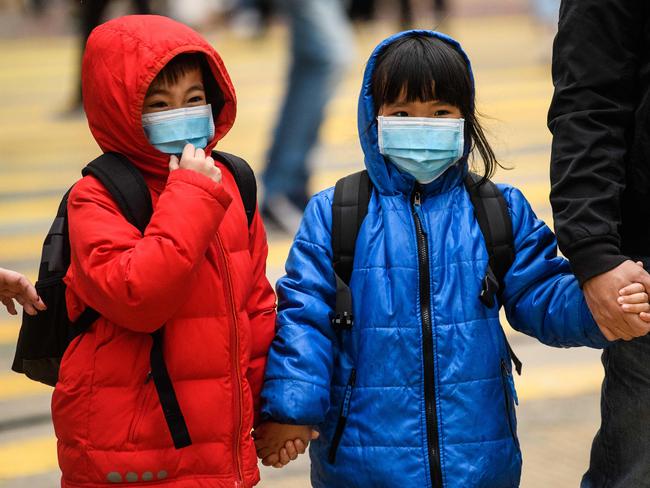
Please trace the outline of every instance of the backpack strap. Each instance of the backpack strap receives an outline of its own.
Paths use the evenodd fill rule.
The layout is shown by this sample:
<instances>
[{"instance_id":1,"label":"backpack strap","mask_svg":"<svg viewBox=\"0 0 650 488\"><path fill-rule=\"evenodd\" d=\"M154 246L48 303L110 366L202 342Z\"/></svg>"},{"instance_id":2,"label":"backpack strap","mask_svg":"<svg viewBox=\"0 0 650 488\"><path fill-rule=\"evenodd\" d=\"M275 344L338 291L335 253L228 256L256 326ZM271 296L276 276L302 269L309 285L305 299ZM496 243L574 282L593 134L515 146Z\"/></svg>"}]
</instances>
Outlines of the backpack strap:
<instances>
[{"instance_id":1,"label":"backpack strap","mask_svg":"<svg viewBox=\"0 0 650 488\"><path fill-rule=\"evenodd\" d=\"M151 376L154 382L166 422L176 449L180 449L191 445L192 443L188 428L181 410L174 388L165 363L163 352L163 338L162 327L151 334L153 341L150 353Z\"/></svg>"},{"instance_id":2,"label":"backpack strap","mask_svg":"<svg viewBox=\"0 0 650 488\"><path fill-rule=\"evenodd\" d=\"M476 174L470 172L465 179L465 184L475 211L476 217L484 238L489 258L488 267L483 282L483 286L480 296L481 303L491 308L504 288L503 280L514 259L514 240L511 219L506 201L498 187L492 182Z\"/></svg>"},{"instance_id":3,"label":"backpack strap","mask_svg":"<svg viewBox=\"0 0 650 488\"><path fill-rule=\"evenodd\" d=\"M335 272L337 284L336 305L336 314L332 321L333 326L337 329L343 328L347 329L353 326L352 299L349 284L352 272L356 242L360 227L367 213L372 187L368 172L365 170L342 178L336 183L332 208L332 230L331 237L333 257L333 267Z\"/></svg>"},{"instance_id":4,"label":"backpack strap","mask_svg":"<svg viewBox=\"0 0 650 488\"><path fill-rule=\"evenodd\" d=\"M150 220L153 210L151 198L146 182L135 166L123 155L116 153L105 153L88 164L82 171L83 176L91 175L98 179L111 194L126 219L143 233Z\"/></svg>"},{"instance_id":5,"label":"backpack strap","mask_svg":"<svg viewBox=\"0 0 650 488\"><path fill-rule=\"evenodd\" d=\"M91 175L98 179L111 194L126 219L144 234L153 213L153 207L149 190L145 181L138 169L123 155L116 153L105 153L87 165L82 172L84 176ZM191 445L192 441L164 360L163 351L163 336L162 327L151 334L153 339L150 355L151 373L159 398L162 409L176 449ZM74 328L84 330L98 318L100 314L88 307L74 325Z\"/></svg>"},{"instance_id":6,"label":"backpack strap","mask_svg":"<svg viewBox=\"0 0 650 488\"><path fill-rule=\"evenodd\" d=\"M483 279L482 288L479 299L486 307L491 308L504 289L504 278L514 260L515 254L512 223L507 204L502 193L493 182L471 172L465 177L465 185L470 197L478 223L484 238L489 258L486 274ZM506 338L506 343L511 359L515 365L516 371L521 375L522 365Z\"/></svg>"},{"instance_id":7,"label":"backpack strap","mask_svg":"<svg viewBox=\"0 0 650 488\"><path fill-rule=\"evenodd\" d=\"M140 173L125 156L117 153L104 153L86 166L82 171L83 176L91 175L100 181L109 192L118 205L122 213L128 221L143 233L153 213L151 198L147 185ZM101 315L93 309L88 306L72 326L72 334L75 336L87 330ZM68 192L64 198L67 205Z\"/></svg>"},{"instance_id":8,"label":"backpack strap","mask_svg":"<svg viewBox=\"0 0 650 488\"><path fill-rule=\"evenodd\" d=\"M251 226L256 211L257 203L257 188L255 176L253 171L249 164L243 159L232 154L220 151L212 151L213 158L218 160L226 166L233 176L238 187L242 201L244 205L249 227Z\"/></svg>"},{"instance_id":9,"label":"backpack strap","mask_svg":"<svg viewBox=\"0 0 650 488\"><path fill-rule=\"evenodd\" d=\"M70 188L63 197L59 205L56 216L49 230L43 246L40 266L39 269L39 280L49 276L53 273L60 273L64 275L67 271L70 261L70 249L68 235L67 212L67 202L72 188Z\"/></svg>"}]
</instances>

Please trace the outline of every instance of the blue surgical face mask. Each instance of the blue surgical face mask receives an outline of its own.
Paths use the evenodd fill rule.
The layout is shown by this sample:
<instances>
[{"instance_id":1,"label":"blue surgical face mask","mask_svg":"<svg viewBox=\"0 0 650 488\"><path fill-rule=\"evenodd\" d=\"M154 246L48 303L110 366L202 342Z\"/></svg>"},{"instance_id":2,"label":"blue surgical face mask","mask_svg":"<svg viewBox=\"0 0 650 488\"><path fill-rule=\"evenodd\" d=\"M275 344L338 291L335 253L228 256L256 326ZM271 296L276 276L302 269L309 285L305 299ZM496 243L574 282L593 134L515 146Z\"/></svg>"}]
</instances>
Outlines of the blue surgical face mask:
<instances>
[{"instance_id":1,"label":"blue surgical face mask","mask_svg":"<svg viewBox=\"0 0 650 488\"><path fill-rule=\"evenodd\" d=\"M401 170L415 177L418 182L425 184L433 181L462 158L464 150L464 119L442 118L390 117L378 116L378 137L380 153Z\"/></svg>"},{"instance_id":2,"label":"blue surgical face mask","mask_svg":"<svg viewBox=\"0 0 650 488\"><path fill-rule=\"evenodd\" d=\"M181 154L185 145L190 143L196 148L205 148L214 135L214 125L211 104L142 114L142 125L150 143L161 152L169 154Z\"/></svg>"}]
</instances>

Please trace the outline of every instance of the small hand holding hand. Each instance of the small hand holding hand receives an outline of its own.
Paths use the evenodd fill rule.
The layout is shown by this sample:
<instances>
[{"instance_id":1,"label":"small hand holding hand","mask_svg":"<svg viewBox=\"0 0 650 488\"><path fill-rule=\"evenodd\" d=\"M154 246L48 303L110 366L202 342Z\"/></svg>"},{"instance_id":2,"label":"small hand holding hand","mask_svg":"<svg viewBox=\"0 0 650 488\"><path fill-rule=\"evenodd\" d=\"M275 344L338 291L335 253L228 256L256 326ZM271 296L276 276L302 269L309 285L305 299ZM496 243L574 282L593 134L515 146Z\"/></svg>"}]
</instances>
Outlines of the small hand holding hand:
<instances>
[{"instance_id":1,"label":"small hand holding hand","mask_svg":"<svg viewBox=\"0 0 650 488\"><path fill-rule=\"evenodd\" d=\"M611 341L618 339L628 340L648 334L650 330L650 315L647 321L643 319L645 312L638 313L625 311L618 302L620 295L619 291L633 284L640 284L646 291L650 291L650 275L643 269L642 265L628 260L617 267L607 272L590 279L584 284L583 289L588 306L599 327L606 338ZM637 303L626 303L626 305L640 305ZM640 307L633 307L628 310L635 310Z\"/></svg>"},{"instance_id":2,"label":"small hand holding hand","mask_svg":"<svg viewBox=\"0 0 650 488\"><path fill-rule=\"evenodd\" d=\"M622 288L619 292L620 297L617 300L620 305L622 310L627 313L638 314L643 321L650 322L650 308L649 297L644 287L641 283L635 283Z\"/></svg>"},{"instance_id":3,"label":"small hand holding hand","mask_svg":"<svg viewBox=\"0 0 650 488\"><path fill-rule=\"evenodd\" d=\"M29 315L35 315L40 311L46 310L46 306L38 295L36 290L26 277L16 272L0 268L0 300L6 307L9 313L13 315L18 315L14 301L15 300L20 304Z\"/></svg>"},{"instance_id":4,"label":"small hand holding hand","mask_svg":"<svg viewBox=\"0 0 650 488\"><path fill-rule=\"evenodd\" d=\"M276 423L277 422L266 422L253 431L258 458L262 459L262 464L266 466L272 466L279 469L297 458L299 454L304 454L310 441L318 438L319 434L309 426L300 426Z\"/></svg>"},{"instance_id":5,"label":"small hand holding hand","mask_svg":"<svg viewBox=\"0 0 650 488\"><path fill-rule=\"evenodd\" d=\"M180 159L175 155L170 156L169 165L170 172L179 169L188 169L203 174L217 183L221 183L222 179L221 171L215 164L214 159L210 156L206 156L204 150L200 148L196 148L191 144L187 144L184 148Z\"/></svg>"}]
</instances>

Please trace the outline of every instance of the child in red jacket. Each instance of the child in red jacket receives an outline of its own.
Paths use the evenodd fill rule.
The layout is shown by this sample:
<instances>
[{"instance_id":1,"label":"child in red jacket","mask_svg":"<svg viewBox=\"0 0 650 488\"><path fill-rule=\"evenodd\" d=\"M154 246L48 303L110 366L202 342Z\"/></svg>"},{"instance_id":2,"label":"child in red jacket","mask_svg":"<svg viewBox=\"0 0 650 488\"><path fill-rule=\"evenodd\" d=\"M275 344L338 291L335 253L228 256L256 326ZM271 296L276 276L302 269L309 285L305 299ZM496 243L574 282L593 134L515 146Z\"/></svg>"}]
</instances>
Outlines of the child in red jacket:
<instances>
[{"instance_id":1,"label":"child in red jacket","mask_svg":"<svg viewBox=\"0 0 650 488\"><path fill-rule=\"evenodd\" d=\"M63 357L52 405L63 487L95 487L121 483L181 487L250 487L259 480L254 444L251 438L268 348L274 333L275 295L265 276L267 245L262 222L257 212L250 226L233 175L208 155L233 125L236 108L234 88L219 56L203 38L189 28L168 18L153 16L128 16L105 23L94 30L88 41L82 67L83 98L90 129L102 151L123 153L143 174L152 198L154 211L144 235L127 222L107 190L89 175L74 186L68 202L71 263L66 279L68 308L72 321L88 306L102 314L89 330L73 341ZM175 449L172 426L179 420L163 413L157 381L151 381L152 333L162 327L163 358L192 443L186 447Z\"/></svg>"}]
</instances>

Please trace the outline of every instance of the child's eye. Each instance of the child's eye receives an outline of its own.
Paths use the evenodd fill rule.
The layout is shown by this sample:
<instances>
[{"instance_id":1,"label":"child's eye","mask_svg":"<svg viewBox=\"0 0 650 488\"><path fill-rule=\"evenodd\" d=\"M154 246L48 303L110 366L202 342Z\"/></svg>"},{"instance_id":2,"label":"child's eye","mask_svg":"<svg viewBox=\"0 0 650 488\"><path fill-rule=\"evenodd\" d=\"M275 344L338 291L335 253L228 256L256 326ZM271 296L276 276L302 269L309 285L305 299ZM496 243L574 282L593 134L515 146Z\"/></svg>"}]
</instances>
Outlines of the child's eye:
<instances>
[{"instance_id":1,"label":"child's eye","mask_svg":"<svg viewBox=\"0 0 650 488\"><path fill-rule=\"evenodd\" d=\"M188 100L188 103L199 103L204 101L204 97L202 96L194 96Z\"/></svg>"},{"instance_id":2,"label":"child's eye","mask_svg":"<svg viewBox=\"0 0 650 488\"><path fill-rule=\"evenodd\" d=\"M167 106L167 104L163 101L158 101L156 102L155 102L148 104L148 107L154 109L166 108Z\"/></svg>"},{"instance_id":3,"label":"child's eye","mask_svg":"<svg viewBox=\"0 0 650 488\"><path fill-rule=\"evenodd\" d=\"M450 114L451 113L447 110L439 110L434 113L435 118L436 117L440 117L445 116Z\"/></svg>"},{"instance_id":4,"label":"child's eye","mask_svg":"<svg viewBox=\"0 0 650 488\"><path fill-rule=\"evenodd\" d=\"M393 114L391 115L398 117L407 117L410 115L407 112L403 111L398 111L400 112L396 112Z\"/></svg>"}]
</instances>

